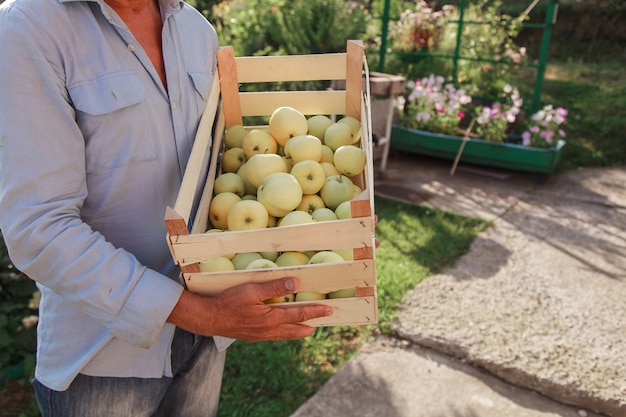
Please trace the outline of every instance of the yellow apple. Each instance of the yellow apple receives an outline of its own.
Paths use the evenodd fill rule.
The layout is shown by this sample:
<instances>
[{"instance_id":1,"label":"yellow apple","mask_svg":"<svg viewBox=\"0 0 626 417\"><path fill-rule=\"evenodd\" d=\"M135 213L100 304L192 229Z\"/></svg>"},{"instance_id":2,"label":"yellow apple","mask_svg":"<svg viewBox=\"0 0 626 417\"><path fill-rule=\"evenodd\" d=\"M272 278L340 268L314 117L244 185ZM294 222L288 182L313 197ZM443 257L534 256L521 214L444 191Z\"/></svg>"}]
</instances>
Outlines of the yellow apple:
<instances>
[{"instance_id":1,"label":"yellow apple","mask_svg":"<svg viewBox=\"0 0 626 417\"><path fill-rule=\"evenodd\" d=\"M226 172L221 174L215 179L214 184L214 193L219 194L225 192L231 192L239 196L243 196L245 191L245 184L243 180L240 176L235 173L230 172Z\"/></svg>"},{"instance_id":2,"label":"yellow apple","mask_svg":"<svg viewBox=\"0 0 626 417\"><path fill-rule=\"evenodd\" d=\"M257 259L252 261L246 266L245 270L256 269L277 268L278 266L273 262L267 259L261 258L263 259Z\"/></svg>"},{"instance_id":3,"label":"yellow apple","mask_svg":"<svg viewBox=\"0 0 626 417\"><path fill-rule=\"evenodd\" d=\"M320 195L328 208L335 210L341 203L352 199L353 193L353 183L350 178L344 175L333 175L326 178L324 185L320 191Z\"/></svg>"},{"instance_id":4,"label":"yellow apple","mask_svg":"<svg viewBox=\"0 0 626 417\"><path fill-rule=\"evenodd\" d=\"M237 172L237 176L238 175L243 179L245 187L245 194L248 195L252 195L256 197L257 191L257 187L253 186L250 182L247 177L247 163L244 163Z\"/></svg>"},{"instance_id":5,"label":"yellow apple","mask_svg":"<svg viewBox=\"0 0 626 417\"><path fill-rule=\"evenodd\" d=\"M227 149L236 148L241 148L242 144L243 137L246 135L247 131L242 125L234 125L226 130L224 137L224 142Z\"/></svg>"},{"instance_id":6,"label":"yellow apple","mask_svg":"<svg viewBox=\"0 0 626 417\"><path fill-rule=\"evenodd\" d=\"M285 157L292 160L294 164L301 161L308 160L319 161L322 156L322 147L323 145L320 139L315 136L306 134L308 135L294 136L287 141L284 148Z\"/></svg>"},{"instance_id":7,"label":"yellow apple","mask_svg":"<svg viewBox=\"0 0 626 417\"><path fill-rule=\"evenodd\" d=\"M256 200L256 196L254 195L249 194L245 194L240 198L243 200Z\"/></svg>"},{"instance_id":8,"label":"yellow apple","mask_svg":"<svg viewBox=\"0 0 626 417\"><path fill-rule=\"evenodd\" d=\"M351 298L355 296L355 288L346 288L348 289L343 289L331 292L328 293L328 298L330 299L347 298Z\"/></svg>"},{"instance_id":9,"label":"yellow apple","mask_svg":"<svg viewBox=\"0 0 626 417\"><path fill-rule=\"evenodd\" d=\"M288 251L280 254L274 262L280 267L293 266L304 265L308 264L310 258L305 254L301 252L295 251Z\"/></svg>"},{"instance_id":10,"label":"yellow apple","mask_svg":"<svg viewBox=\"0 0 626 417\"><path fill-rule=\"evenodd\" d=\"M343 145L336 149L334 153L334 164L339 172L350 177L360 174L364 170L366 163L366 154L364 150L354 145Z\"/></svg>"},{"instance_id":11,"label":"yellow apple","mask_svg":"<svg viewBox=\"0 0 626 417\"><path fill-rule=\"evenodd\" d=\"M228 149L223 153L222 158L221 164L223 172L231 172L236 173L246 160L244 152L241 147L234 147L229 149Z\"/></svg>"},{"instance_id":12,"label":"yellow apple","mask_svg":"<svg viewBox=\"0 0 626 417\"><path fill-rule=\"evenodd\" d=\"M270 215L269 217L268 224L267 228L276 227L278 222L278 218Z\"/></svg>"},{"instance_id":13,"label":"yellow apple","mask_svg":"<svg viewBox=\"0 0 626 417\"><path fill-rule=\"evenodd\" d=\"M201 272L209 272L226 271L235 270L235 267L231 260L226 257L222 256L218 256L204 261L199 264Z\"/></svg>"},{"instance_id":14,"label":"yellow apple","mask_svg":"<svg viewBox=\"0 0 626 417\"><path fill-rule=\"evenodd\" d=\"M332 251L339 254L345 261L350 261L354 260L354 250L351 248L346 248L344 249L333 249Z\"/></svg>"},{"instance_id":15,"label":"yellow apple","mask_svg":"<svg viewBox=\"0 0 626 417\"><path fill-rule=\"evenodd\" d=\"M363 191L362 188L355 184L353 184L353 198L357 197Z\"/></svg>"},{"instance_id":16,"label":"yellow apple","mask_svg":"<svg viewBox=\"0 0 626 417\"><path fill-rule=\"evenodd\" d=\"M262 251L260 253L264 259L267 259L273 262L275 262L279 254L279 252L277 251Z\"/></svg>"},{"instance_id":17,"label":"yellow apple","mask_svg":"<svg viewBox=\"0 0 626 417\"><path fill-rule=\"evenodd\" d=\"M277 172L269 175L264 181L257 191L257 200L265 206L269 215L277 217L283 217L287 214L295 209L300 203L303 195L302 188L294 176L288 173Z\"/></svg>"},{"instance_id":18,"label":"yellow apple","mask_svg":"<svg viewBox=\"0 0 626 417\"><path fill-rule=\"evenodd\" d=\"M277 297L271 298L267 300L264 301L265 304L274 304L288 302L294 302L295 300L295 294L288 294L288 295Z\"/></svg>"},{"instance_id":19,"label":"yellow apple","mask_svg":"<svg viewBox=\"0 0 626 417\"><path fill-rule=\"evenodd\" d=\"M335 252L331 251L319 251L309 259L309 264L333 263L341 262L345 262L344 258L339 254Z\"/></svg>"},{"instance_id":20,"label":"yellow apple","mask_svg":"<svg viewBox=\"0 0 626 417\"><path fill-rule=\"evenodd\" d=\"M267 228L269 214L262 204L254 200L241 200L233 205L228 213L227 220L228 229L232 231L236 231Z\"/></svg>"},{"instance_id":21,"label":"yellow apple","mask_svg":"<svg viewBox=\"0 0 626 417\"><path fill-rule=\"evenodd\" d=\"M255 260L262 259L262 255L258 252L244 252L242 253L237 253L231 260L236 270L245 270L249 263Z\"/></svg>"},{"instance_id":22,"label":"yellow apple","mask_svg":"<svg viewBox=\"0 0 626 417\"><path fill-rule=\"evenodd\" d=\"M337 122L327 128L324 138L324 144L330 147L334 151L338 148L343 145L347 145L352 143L352 133L351 128L348 124L342 123Z\"/></svg>"},{"instance_id":23,"label":"yellow apple","mask_svg":"<svg viewBox=\"0 0 626 417\"><path fill-rule=\"evenodd\" d=\"M327 145L322 145L322 156L319 161L321 163L326 162L333 163L334 159L334 153L332 149Z\"/></svg>"},{"instance_id":24,"label":"yellow apple","mask_svg":"<svg viewBox=\"0 0 626 417\"><path fill-rule=\"evenodd\" d=\"M326 177L326 173L323 167L320 163L313 160L303 160L293 165L290 172L295 178L302 188L303 194L314 194L320 191L320 190L324 184Z\"/></svg>"},{"instance_id":25,"label":"yellow apple","mask_svg":"<svg viewBox=\"0 0 626 417\"><path fill-rule=\"evenodd\" d=\"M288 172L288 166L285 159L277 154L254 154L246 161L246 176L251 185L258 188L262 184L266 177L275 172L281 172L285 173Z\"/></svg>"},{"instance_id":26,"label":"yellow apple","mask_svg":"<svg viewBox=\"0 0 626 417\"><path fill-rule=\"evenodd\" d=\"M302 301L314 301L326 299L326 295L325 293L310 291L306 291L308 292L300 292L296 293L295 298L295 302Z\"/></svg>"},{"instance_id":27,"label":"yellow apple","mask_svg":"<svg viewBox=\"0 0 626 417\"><path fill-rule=\"evenodd\" d=\"M348 125L351 127L352 143L353 144L357 143L361 137L361 122L357 119L353 117L347 116L337 121L337 123L343 123Z\"/></svg>"},{"instance_id":28,"label":"yellow apple","mask_svg":"<svg viewBox=\"0 0 626 417\"><path fill-rule=\"evenodd\" d=\"M324 208L319 208L314 211L313 210L312 217L317 221L324 221L337 220L337 217L334 211L326 207L322 207Z\"/></svg>"},{"instance_id":29,"label":"yellow apple","mask_svg":"<svg viewBox=\"0 0 626 417\"><path fill-rule=\"evenodd\" d=\"M314 223L315 221L309 213L305 211L296 210L289 213L282 218L278 223L278 227L293 225L302 224Z\"/></svg>"},{"instance_id":30,"label":"yellow apple","mask_svg":"<svg viewBox=\"0 0 626 417\"><path fill-rule=\"evenodd\" d=\"M308 127L308 134L316 137L323 141L325 132L328 127L334 123L332 119L325 115L316 115L307 119Z\"/></svg>"},{"instance_id":31,"label":"yellow apple","mask_svg":"<svg viewBox=\"0 0 626 417\"><path fill-rule=\"evenodd\" d=\"M289 138L296 136L307 134L308 128L307 118L298 110L289 106L281 106L274 110L271 115L269 121L269 131L279 145L284 147Z\"/></svg>"},{"instance_id":32,"label":"yellow apple","mask_svg":"<svg viewBox=\"0 0 626 417\"><path fill-rule=\"evenodd\" d=\"M337 217L337 219L348 219L352 218L351 211L351 202L350 200L346 200L338 205L336 209L335 208L335 213Z\"/></svg>"},{"instance_id":33,"label":"yellow apple","mask_svg":"<svg viewBox=\"0 0 626 417\"><path fill-rule=\"evenodd\" d=\"M301 210L307 212L311 214L316 210L320 208L325 208L325 204L323 200L319 195L315 194L305 194L302 198L300 205L295 210Z\"/></svg>"},{"instance_id":34,"label":"yellow apple","mask_svg":"<svg viewBox=\"0 0 626 417\"><path fill-rule=\"evenodd\" d=\"M229 192L224 192L214 196L209 206L209 219L214 228L221 229L227 229L228 227L227 218L228 220L228 214L233 206L242 199L236 194Z\"/></svg>"},{"instance_id":35,"label":"yellow apple","mask_svg":"<svg viewBox=\"0 0 626 417\"><path fill-rule=\"evenodd\" d=\"M250 159L251 156L255 154L277 154L278 146L272 135L263 129L252 129L245 135L242 141L242 146L246 159Z\"/></svg>"},{"instance_id":36,"label":"yellow apple","mask_svg":"<svg viewBox=\"0 0 626 417\"><path fill-rule=\"evenodd\" d=\"M342 174L339 171L332 162L323 162L320 164L324 170L325 174L327 178L334 175L338 175Z\"/></svg>"}]
</instances>

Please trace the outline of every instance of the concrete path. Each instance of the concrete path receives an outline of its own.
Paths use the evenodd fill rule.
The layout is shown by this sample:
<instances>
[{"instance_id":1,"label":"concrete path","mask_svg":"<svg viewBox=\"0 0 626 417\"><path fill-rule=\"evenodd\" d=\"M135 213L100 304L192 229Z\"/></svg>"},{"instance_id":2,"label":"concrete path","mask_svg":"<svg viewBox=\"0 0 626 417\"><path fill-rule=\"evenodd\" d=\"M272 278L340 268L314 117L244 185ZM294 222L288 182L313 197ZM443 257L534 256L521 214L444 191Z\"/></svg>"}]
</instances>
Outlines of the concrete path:
<instances>
[{"instance_id":1,"label":"concrete path","mask_svg":"<svg viewBox=\"0 0 626 417\"><path fill-rule=\"evenodd\" d=\"M531 174L460 165L451 177L451 162L405 154L391 155L385 175L376 181L376 194L492 221L493 225L476 239L469 253L443 273L426 279L404 298L396 324L397 339L375 340L365 346L318 393L296 411L292 417L341 416L427 417L626 416L626 168L604 169L583 169L544 178Z\"/></svg>"}]
</instances>

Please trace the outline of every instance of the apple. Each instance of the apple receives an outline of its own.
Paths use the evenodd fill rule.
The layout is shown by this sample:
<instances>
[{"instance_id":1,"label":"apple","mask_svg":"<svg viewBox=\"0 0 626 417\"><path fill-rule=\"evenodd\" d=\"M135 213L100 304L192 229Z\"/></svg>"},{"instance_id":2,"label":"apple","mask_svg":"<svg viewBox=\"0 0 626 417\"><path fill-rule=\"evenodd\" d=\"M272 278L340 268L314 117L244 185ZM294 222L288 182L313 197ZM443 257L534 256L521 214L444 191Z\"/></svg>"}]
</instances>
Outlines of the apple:
<instances>
[{"instance_id":1,"label":"apple","mask_svg":"<svg viewBox=\"0 0 626 417\"><path fill-rule=\"evenodd\" d=\"M253 186L250 182L247 177L247 162L240 167L241 168L237 171L237 175L239 175L243 179L245 187L245 194L255 196L256 199L257 189L257 187Z\"/></svg>"},{"instance_id":2,"label":"apple","mask_svg":"<svg viewBox=\"0 0 626 417\"><path fill-rule=\"evenodd\" d=\"M228 225L227 221L228 215L231 209L236 203L241 201L241 199L238 195L231 192L224 192L214 196L209 206L209 220L213 227L219 229L227 229Z\"/></svg>"},{"instance_id":3,"label":"apple","mask_svg":"<svg viewBox=\"0 0 626 417\"><path fill-rule=\"evenodd\" d=\"M253 200L241 200L233 205L228 213L227 220L227 228L232 231L236 231L258 229L266 228L268 224L268 213L265 207L257 201Z\"/></svg>"},{"instance_id":4,"label":"apple","mask_svg":"<svg viewBox=\"0 0 626 417\"><path fill-rule=\"evenodd\" d=\"M289 106L281 106L274 110L271 115L269 121L269 131L279 145L284 146L291 137L302 135L306 135L308 131L308 125L306 117L298 110Z\"/></svg>"},{"instance_id":5,"label":"apple","mask_svg":"<svg viewBox=\"0 0 626 417\"><path fill-rule=\"evenodd\" d=\"M337 123L343 123L348 125L351 127L352 143L353 144L357 143L361 137L361 122L357 119L353 117L347 116L337 121Z\"/></svg>"},{"instance_id":6,"label":"apple","mask_svg":"<svg viewBox=\"0 0 626 417\"><path fill-rule=\"evenodd\" d=\"M308 160L319 161L322 156L322 147L323 145L321 140L315 136L306 134L306 135L294 136L287 141L284 148L285 157L292 160L294 164L301 161Z\"/></svg>"},{"instance_id":7,"label":"apple","mask_svg":"<svg viewBox=\"0 0 626 417\"><path fill-rule=\"evenodd\" d=\"M301 252L295 251L288 251L280 254L275 262L279 267L294 266L304 265L308 264L310 258L305 254Z\"/></svg>"},{"instance_id":8,"label":"apple","mask_svg":"<svg viewBox=\"0 0 626 417\"><path fill-rule=\"evenodd\" d=\"M236 148L241 148L242 144L243 137L247 134L247 130L241 125L233 125L226 130L224 137L224 142L227 149Z\"/></svg>"},{"instance_id":9,"label":"apple","mask_svg":"<svg viewBox=\"0 0 626 417\"><path fill-rule=\"evenodd\" d=\"M334 175L338 175L342 174L339 171L332 162L323 162L320 164L324 170L325 174L327 178Z\"/></svg>"},{"instance_id":10,"label":"apple","mask_svg":"<svg viewBox=\"0 0 626 417\"><path fill-rule=\"evenodd\" d=\"M309 213L305 211L296 210L291 212L290 212L281 219L278 223L278 227L293 225L302 224L314 223L315 221Z\"/></svg>"},{"instance_id":11,"label":"apple","mask_svg":"<svg viewBox=\"0 0 626 417\"><path fill-rule=\"evenodd\" d=\"M268 221L268 228L275 227L277 226L278 222L278 218L270 215Z\"/></svg>"},{"instance_id":12,"label":"apple","mask_svg":"<svg viewBox=\"0 0 626 417\"><path fill-rule=\"evenodd\" d=\"M357 197L363 190L362 188L355 184L353 184L353 198Z\"/></svg>"},{"instance_id":13,"label":"apple","mask_svg":"<svg viewBox=\"0 0 626 417\"><path fill-rule=\"evenodd\" d=\"M334 163L334 153L332 149L327 145L322 145L322 156L319 161L320 163L327 162Z\"/></svg>"},{"instance_id":14,"label":"apple","mask_svg":"<svg viewBox=\"0 0 626 417\"><path fill-rule=\"evenodd\" d=\"M344 249L333 249L332 251L339 254L345 261L353 261L354 259L354 250L351 248L346 248Z\"/></svg>"},{"instance_id":15,"label":"apple","mask_svg":"<svg viewBox=\"0 0 626 417\"><path fill-rule=\"evenodd\" d=\"M337 216L334 211L326 207L322 207L324 208L319 208L314 211L313 210L312 217L317 221L324 221L337 220Z\"/></svg>"},{"instance_id":16,"label":"apple","mask_svg":"<svg viewBox=\"0 0 626 417\"><path fill-rule=\"evenodd\" d=\"M222 256L218 256L204 261L199 263L200 271L203 272L209 272L226 271L235 270L235 267L231 260L226 257Z\"/></svg>"},{"instance_id":17,"label":"apple","mask_svg":"<svg viewBox=\"0 0 626 417\"><path fill-rule=\"evenodd\" d=\"M334 123L332 119L325 115L316 115L307 119L308 129L308 134L316 137L323 141L325 132L328 127Z\"/></svg>"},{"instance_id":18,"label":"apple","mask_svg":"<svg viewBox=\"0 0 626 417\"><path fill-rule=\"evenodd\" d=\"M242 146L246 159L250 159L251 156L255 154L276 154L278 149L278 145L270 133L263 129L252 129L245 135L242 141Z\"/></svg>"},{"instance_id":19,"label":"apple","mask_svg":"<svg viewBox=\"0 0 626 417\"><path fill-rule=\"evenodd\" d=\"M246 176L251 185L257 188L262 184L266 177L275 172L281 172L285 173L288 172L288 166L285 159L277 154L255 154L250 157L246 163Z\"/></svg>"},{"instance_id":20,"label":"apple","mask_svg":"<svg viewBox=\"0 0 626 417\"><path fill-rule=\"evenodd\" d=\"M296 208L296 210L301 210L307 212L311 214L316 210L321 208L325 208L325 204L323 200L319 195L315 194L305 194L302 198L301 202Z\"/></svg>"},{"instance_id":21,"label":"apple","mask_svg":"<svg viewBox=\"0 0 626 417\"><path fill-rule=\"evenodd\" d=\"M335 252L331 251L318 251L310 258L309 263L310 264L333 263L341 262L345 262L344 258L339 254Z\"/></svg>"},{"instance_id":22,"label":"apple","mask_svg":"<svg viewBox=\"0 0 626 417\"><path fill-rule=\"evenodd\" d=\"M333 175L326 178L324 185L320 191L320 195L328 208L335 210L341 203L352 199L353 193L353 183L350 178L344 175Z\"/></svg>"},{"instance_id":23,"label":"apple","mask_svg":"<svg viewBox=\"0 0 626 417\"><path fill-rule=\"evenodd\" d=\"M224 172L231 172L236 173L246 160L244 152L241 147L232 147L234 148L227 149L222 155L221 165Z\"/></svg>"},{"instance_id":24,"label":"apple","mask_svg":"<svg viewBox=\"0 0 626 417\"><path fill-rule=\"evenodd\" d=\"M348 289L343 289L331 292L328 293L328 298L330 299L347 298L351 298L355 296L355 288L346 288Z\"/></svg>"},{"instance_id":25,"label":"apple","mask_svg":"<svg viewBox=\"0 0 626 417\"><path fill-rule=\"evenodd\" d=\"M302 188L294 176L288 173L277 172L269 175L264 181L257 191L257 200L265 206L269 215L277 217L283 217L287 214L295 209L300 203L303 195Z\"/></svg>"},{"instance_id":26,"label":"apple","mask_svg":"<svg viewBox=\"0 0 626 417\"><path fill-rule=\"evenodd\" d=\"M330 147L334 151L341 146L344 145L352 144L352 132L351 128L348 124L342 123L337 122L327 128L324 138L324 144Z\"/></svg>"},{"instance_id":27,"label":"apple","mask_svg":"<svg viewBox=\"0 0 626 417\"><path fill-rule=\"evenodd\" d=\"M264 259L267 259L273 262L275 262L278 257L279 253L278 251L261 251L260 253Z\"/></svg>"},{"instance_id":28,"label":"apple","mask_svg":"<svg viewBox=\"0 0 626 417\"><path fill-rule=\"evenodd\" d=\"M243 180L240 176L235 173L231 172L226 172L221 174L215 179L214 184L214 193L219 194L225 192L231 192L241 197L245 194L245 184Z\"/></svg>"},{"instance_id":29,"label":"apple","mask_svg":"<svg viewBox=\"0 0 626 417\"><path fill-rule=\"evenodd\" d=\"M335 150L333 160L335 166L339 172L350 177L360 174L364 170L366 163L366 154L364 150L354 145L343 145Z\"/></svg>"},{"instance_id":30,"label":"apple","mask_svg":"<svg viewBox=\"0 0 626 417\"><path fill-rule=\"evenodd\" d=\"M259 259L253 260L246 266L245 270L254 269L278 268L276 267L279 267L274 262L267 259L261 258L263 259Z\"/></svg>"},{"instance_id":31,"label":"apple","mask_svg":"<svg viewBox=\"0 0 626 417\"><path fill-rule=\"evenodd\" d=\"M231 260L236 270L245 270L248 264L254 260L262 259L262 255L258 252L244 252L242 253L237 253Z\"/></svg>"},{"instance_id":32,"label":"apple","mask_svg":"<svg viewBox=\"0 0 626 417\"><path fill-rule=\"evenodd\" d=\"M348 219L352 218L351 211L351 202L350 200L346 200L338 205L336 209L335 208L335 213L337 217L337 219Z\"/></svg>"},{"instance_id":33,"label":"apple","mask_svg":"<svg viewBox=\"0 0 626 417\"><path fill-rule=\"evenodd\" d=\"M295 302L302 301L314 301L326 299L326 295L325 293L310 291L306 291L308 292L300 292L296 293L295 298Z\"/></svg>"},{"instance_id":34,"label":"apple","mask_svg":"<svg viewBox=\"0 0 626 417\"><path fill-rule=\"evenodd\" d=\"M303 160L293 165L290 172L295 178L301 186L303 194L314 194L320 191L320 190L324 184L326 177L326 173L323 167L320 163L313 160Z\"/></svg>"},{"instance_id":35,"label":"apple","mask_svg":"<svg viewBox=\"0 0 626 417\"><path fill-rule=\"evenodd\" d=\"M295 300L295 294L289 294L287 295L278 297L274 297L264 301L265 304L274 304L286 302L294 302Z\"/></svg>"}]
</instances>

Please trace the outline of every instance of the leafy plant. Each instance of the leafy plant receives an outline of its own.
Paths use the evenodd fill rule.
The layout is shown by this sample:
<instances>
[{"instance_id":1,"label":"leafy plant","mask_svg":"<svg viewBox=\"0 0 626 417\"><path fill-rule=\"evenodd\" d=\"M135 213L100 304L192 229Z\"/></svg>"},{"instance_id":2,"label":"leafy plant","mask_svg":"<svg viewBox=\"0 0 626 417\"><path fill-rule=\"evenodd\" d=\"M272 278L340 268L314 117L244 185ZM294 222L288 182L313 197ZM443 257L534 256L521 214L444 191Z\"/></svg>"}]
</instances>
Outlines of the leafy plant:
<instances>
[{"instance_id":1,"label":"leafy plant","mask_svg":"<svg viewBox=\"0 0 626 417\"><path fill-rule=\"evenodd\" d=\"M568 111L564 108L560 107L556 108L552 105L547 105L531 116L527 129L522 134L523 144L538 147L553 147L557 141L565 139L566 134L562 127L566 122Z\"/></svg>"}]
</instances>

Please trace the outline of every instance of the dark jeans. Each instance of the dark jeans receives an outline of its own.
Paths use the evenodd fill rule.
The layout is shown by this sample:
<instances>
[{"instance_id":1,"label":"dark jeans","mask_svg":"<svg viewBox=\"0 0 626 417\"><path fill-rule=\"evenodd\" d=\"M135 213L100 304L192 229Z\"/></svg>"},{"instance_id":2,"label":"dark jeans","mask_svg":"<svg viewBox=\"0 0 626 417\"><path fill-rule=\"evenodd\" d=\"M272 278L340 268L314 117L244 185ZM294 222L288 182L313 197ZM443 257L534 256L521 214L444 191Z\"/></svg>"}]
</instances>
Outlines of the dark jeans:
<instances>
[{"instance_id":1,"label":"dark jeans","mask_svg":"<svg viewBox=\"0 0 626 417\"><path fill-rule=\"evenodd\" d=\"M33 381L36 398L43 417L211 417L216 415L220 392L225 352L218 352L212 338L198 337L177 328L172 347L172 365L174 377L152 378L130 378L98 377L78 375L67 390L60 392L49 389L36 380Z\"/></svg>"}]
</instances>

